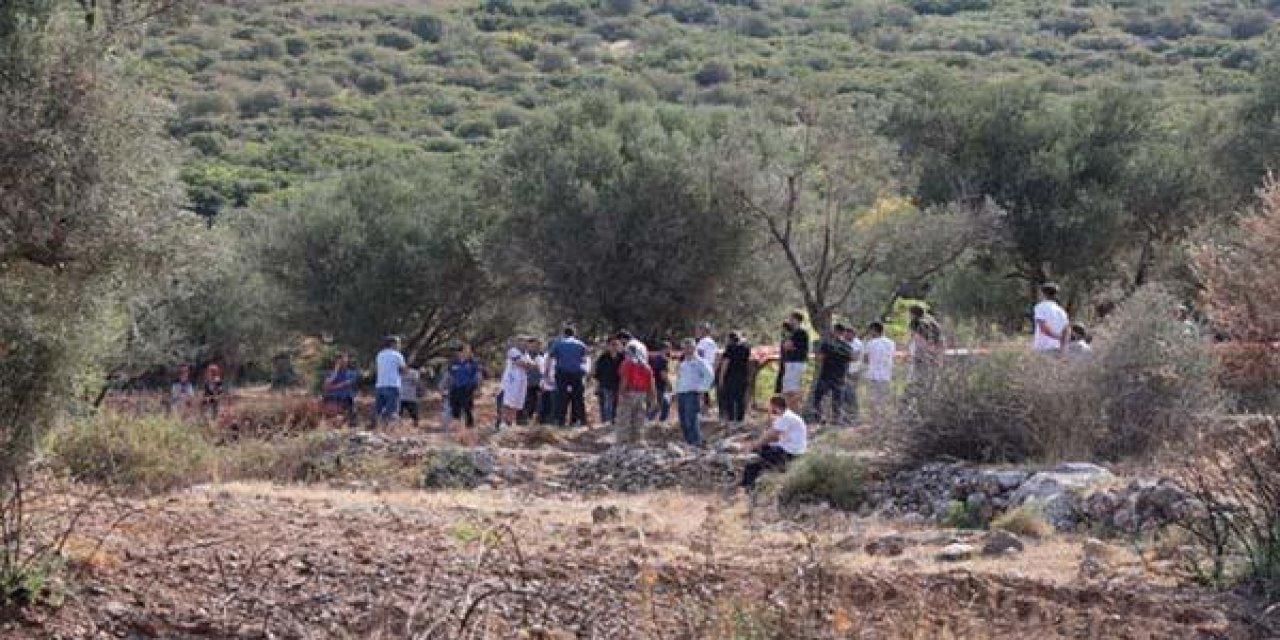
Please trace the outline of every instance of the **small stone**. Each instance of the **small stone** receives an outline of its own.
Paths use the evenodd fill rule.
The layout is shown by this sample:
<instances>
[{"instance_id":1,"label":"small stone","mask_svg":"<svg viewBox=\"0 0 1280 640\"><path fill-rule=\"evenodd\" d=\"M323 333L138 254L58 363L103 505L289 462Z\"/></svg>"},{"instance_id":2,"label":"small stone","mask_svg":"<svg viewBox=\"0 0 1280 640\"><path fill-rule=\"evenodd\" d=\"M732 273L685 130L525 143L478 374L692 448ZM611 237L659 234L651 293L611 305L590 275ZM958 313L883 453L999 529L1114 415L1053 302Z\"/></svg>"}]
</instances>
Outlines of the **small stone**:
<instances>
[{"instance_id":1,"label":"small stone","mask_svg":"<svg viewBox=\"0 0 1280 640\"><path fill-rule=\"evenodd\" d=\"M946 546L936 557L937 560L945 562L960 562L970 560L974 555L977 550L973 545L957 543Z\"/></svg>"},{"instance_id":2,"label":"small stone","mask_svg":"<svg viewBox=\"0 0 1280 640\"><path fill-rule=\"evenodd\" d=\"M995 530L984 536L982 543L982 554L988 556L995 556L1021 553L1025 548L1024 543L1013 533L1001 530Z\"/></svg>"},{"instance_id":3,"label":"small stone","mask_svg":"<svg viewBox=\"0 0 1280 640\"><path fill-rule=\"evenodd\" d=\"M863 551L872 556L887 557L894 557L904 554L907 545L906 541L901 535L895 534L891 534L880 537L866 544Z\"/></svg>"},{"instance_id":4,"label":"small stone","mask_svg":"<svg viewBox=\"0 0 1280 640\"><path fill-rule=\"evenodd\" d=\"M594 524L616 523L621 521L621 514L619 508L615 505L596 505L592 511L592 519Z\"/></svg>"},{"instance_id":5,"label":"small stone","mask_svg":"<svg viewBox=\"0 0 1280 640\"><path fill-rule=\"evenodd\" d=\"M129 614L130 608L122 602L114 601L110 601L103 607L107 614L114 618L122 618Z\"/></svg>"}]
</instances>

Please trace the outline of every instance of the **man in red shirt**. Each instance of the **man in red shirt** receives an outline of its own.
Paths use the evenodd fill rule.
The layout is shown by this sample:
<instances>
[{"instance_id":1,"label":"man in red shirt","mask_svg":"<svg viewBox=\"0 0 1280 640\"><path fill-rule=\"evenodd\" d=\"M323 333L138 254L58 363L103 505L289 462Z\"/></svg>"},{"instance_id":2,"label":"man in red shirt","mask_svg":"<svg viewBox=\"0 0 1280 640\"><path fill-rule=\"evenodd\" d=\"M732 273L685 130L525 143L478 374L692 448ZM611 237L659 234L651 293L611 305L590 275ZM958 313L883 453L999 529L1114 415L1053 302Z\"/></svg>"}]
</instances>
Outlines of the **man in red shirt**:
<instances>
[{"instance_id":1,"label":"man in red shirt","mask_svg":"<svg viewBox=\"0 0 1280 640\"><path fill-rule=\"evenodd\" d=\"M647 354L641 344L633 341L626 346L624 358L619 370L619 396L615 422L617 443L632 443L642 441L647 409L650 403L656 402L656 388L653 370L648 363Z\"/></svg>"}]
</instances>

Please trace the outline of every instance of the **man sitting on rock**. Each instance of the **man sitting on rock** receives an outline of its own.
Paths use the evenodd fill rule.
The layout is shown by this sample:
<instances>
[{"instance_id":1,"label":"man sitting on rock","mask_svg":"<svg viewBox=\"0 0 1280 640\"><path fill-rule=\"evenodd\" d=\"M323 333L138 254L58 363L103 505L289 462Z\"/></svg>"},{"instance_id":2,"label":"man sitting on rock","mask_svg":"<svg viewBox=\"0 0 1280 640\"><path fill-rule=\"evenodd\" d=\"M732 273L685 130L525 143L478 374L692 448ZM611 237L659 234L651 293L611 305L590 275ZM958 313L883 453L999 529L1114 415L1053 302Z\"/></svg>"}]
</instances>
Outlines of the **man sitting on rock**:
<instances>
[{"instance_id":1,"label":"man sitting on rock","mask_svg":"<svg viewBox=\"0 0 1280 640\"><path fill-rule=\"evenodd\" d=\"M755 445L757 457L745 466L740 486L750 492L754 490L757 479L767 470L774 469L784 472L789 462L806 451L807 445L807 426L800 416L788 408L787 399L782 395L774 395L769 402L769 413L773 420L771 425Z\"/></svg>"}]
</instances>

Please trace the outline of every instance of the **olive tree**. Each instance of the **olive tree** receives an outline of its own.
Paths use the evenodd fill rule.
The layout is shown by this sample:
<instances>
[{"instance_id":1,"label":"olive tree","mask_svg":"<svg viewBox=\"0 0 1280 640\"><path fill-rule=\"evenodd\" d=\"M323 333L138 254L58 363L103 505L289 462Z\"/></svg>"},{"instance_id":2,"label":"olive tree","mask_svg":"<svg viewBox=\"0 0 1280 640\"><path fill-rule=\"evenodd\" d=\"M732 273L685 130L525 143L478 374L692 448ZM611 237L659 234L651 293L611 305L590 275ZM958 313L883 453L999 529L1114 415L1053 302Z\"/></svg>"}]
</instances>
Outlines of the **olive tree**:
<instances>
[{"instance_id":1,"label":"olive tree","mask_svg":"<svg viewBox=\"0 0 1280 640\"><path fill-rule=\"evenodd\" d=\"M682 108L619 103L611 96L595 96L562 108L523 127L502 150L495 171L502 185L503 205L510 210L506 247L512 257L510 274L527 272L526 289L541 296L552 313L580 322L587 328L608 330L623 326L653 337L715 314L721 299L739 294L721 288L735 271L751 264L750 239L739 202L728 193L709 152L718 130L714 115Z\"/></svg>"},{"instance_id":2,"label":"olive tree","mask_svg":"<svg viewBox=\"0 0 1280 640\"><path fill-rule=\"evenodd\" d=\"M986 242L996 211L981 201L974 206L938 206L922 212L900 196L903 169L893 144L870 129L865 115L829 100L807 105L792 120L781 122L759 115L740 125L718 151L724 179L757 231L765 238L767 249L780 257L794 290L817 326L826 328L838 312L867 318L891 302L900 286L921 283L957 263Z\"/></svg>"},{"instance_id":3,"label":"olive tree","mask_svg":"<svg viewBox=\"0 0 1280 640\"><path fill-rule=\"evenodd\" d=\"M296 198L262 208L253 231L262 268L271 284L279 288L281 313L286 327L303 334L332 336L340 344L372 350L384 334L402 334L409 359L431 357L453 341L465 337L481 312L503 302L494 298L496 287L484 261L486 246L497 218L480 196L474 166L462 160L393 162L350 173L306 187Z\"/></svg>"},{"instance_id":4,"label":"olive tree","mask_svg":"<svg viewBox=\"0 0 1280 640\"><path fill-rule=\"evenodd\" d=\"M163 113L118 61L128 50L118 50L110 60L106 53L131 26L141 26L160 7L147 2L114 2L110 19L99 19L96 3L8 2L0 7L0 152L0 432L3 436L0 471L16 470L42 428L48 425L60 402L68 402L93 366L122 345L114 340L92 341L102 334L89 330L118 315L136 290L159 283L183 220L175 215L177 200L170 150L160 129Z\"/></svg>"}]
</instances>

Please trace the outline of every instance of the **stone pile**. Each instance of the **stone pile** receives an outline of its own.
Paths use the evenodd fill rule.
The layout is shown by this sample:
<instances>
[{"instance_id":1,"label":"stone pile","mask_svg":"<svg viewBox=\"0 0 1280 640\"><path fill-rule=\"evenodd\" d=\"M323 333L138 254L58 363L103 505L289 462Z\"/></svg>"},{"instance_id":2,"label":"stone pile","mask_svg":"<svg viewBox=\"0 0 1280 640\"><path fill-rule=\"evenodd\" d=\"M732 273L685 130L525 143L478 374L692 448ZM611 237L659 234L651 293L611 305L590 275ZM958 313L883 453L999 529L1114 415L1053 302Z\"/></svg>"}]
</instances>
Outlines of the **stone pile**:
<instances>
[{"instance_id":1,"label":"stone pile","mask_svg":"<svg viewBox=\"0 0 1280 640\"><path fill-rule=\"evenodd\" d=\"M1028 504L1036 505L1047 522L1063 532L1085 526L1126 534L1178 521L1198 509L1194 497L1171 480L1135 480L1125 483L1105 469L1089 463L1064 463L1047 470L1007 469L984 469L964 463L935 463L896 474L868 490L867 509L890 518L914 518L938 522L953 514L958 503L977 522L986 522L1003 512Z\"/></svg>"},{"instance_id":2,"label":"stone pile","mask_svg":"<svg viewBox=\"0 0 1280 640\"><path fill-rule=\"evenodd\" d=\"M615 446L598 455L585 456L567 466L557 483L571 490L632 492L679 487L689 489L711 489L722 488L735 479L740 457L727 453L698 451L674 444L656 447L638 446Z\"/></svg>"}]
</instances>

